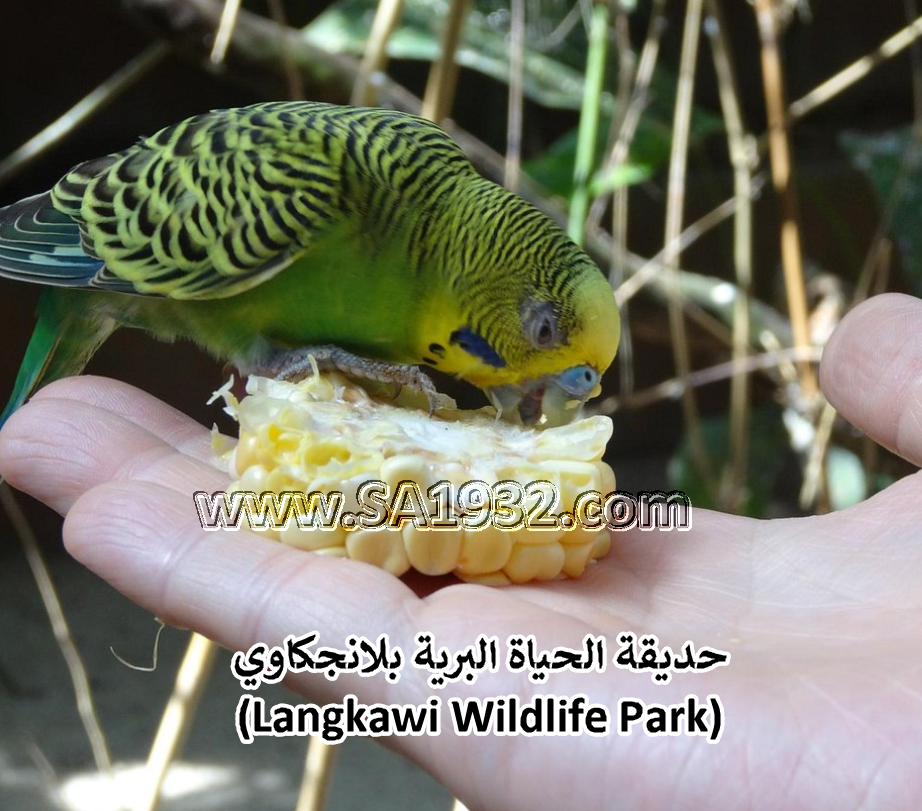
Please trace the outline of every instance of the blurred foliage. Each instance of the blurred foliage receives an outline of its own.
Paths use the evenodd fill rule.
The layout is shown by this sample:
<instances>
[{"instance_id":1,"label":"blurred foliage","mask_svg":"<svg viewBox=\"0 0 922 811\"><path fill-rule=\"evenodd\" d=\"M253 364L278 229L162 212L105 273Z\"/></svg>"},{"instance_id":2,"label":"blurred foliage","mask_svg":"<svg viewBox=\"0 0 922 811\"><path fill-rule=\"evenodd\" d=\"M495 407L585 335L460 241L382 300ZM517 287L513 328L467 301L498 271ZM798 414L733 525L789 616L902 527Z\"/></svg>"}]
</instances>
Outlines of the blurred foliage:
<instances>
[{"instance_id":1,"label":"blurred foliage","mask_svg":"<svg viewBox=\"0 0 922 811\"><path fill-rule=\"evenodd\" d=\"M752 409L749 435L750 455L744 492L739 507L739 514L763 517L779 486L779 479L790 457L789 442L780 406L770 403ZM681 490L687 494L696 508L717 509L718 505L712 485L708 482L695 465L689 440L686 436L680 443L668 464L669 483L672 488ZM702 419L701 428L711 461L717 470L729 465L731 451L729 421L726 415L719 414Z\"/></svg>"},{"instance_id":2,"label":"blurred foliage","mask_svg":"<svg viewBox=\"0 0 922 811\"><path fill-rule=\"evenodd\" d=\"M574 128L559 138L540 155L523 163L523 169L549 193L568 199L572 196L574 188L574 166L578 140L578 128ZM668 142L664 151L653 149L647 161L632 154L632 161L622 166L600 171L596 176L591 190L596 197L618 186L641 182L653 175L654 167L662 161L668 153ZM603 135L610 130L612 119L607 113L601 122L600 135L596 147L596 166L603 163L606 147ZM662 139L650 139L649 144L653 145L662 143ZM668 128L665 134L668 139Z\"/></svg>"},{"instance_id":3,"label":"blurred foliage","mask_svg":"<svg viewBox=\"0 0 922 811\"><path fill-rule=\"evenodd\" d=\"M524 92L526 97L547 107L578 110L582 98L583 76L582 70L586 45L586 36L581 15L567 14L575 6L562 0L544 0L529 6L524 65ZM509 50L508 39L510 19L508 4L491 0L475 0L467 19L456 59L458 65L479 72L505 84L509 82ZM363 53L377 6L376 0L339 0L303 29L304 35L310 42L331 52L346 52L358 56ZM401 20L388 41L387 54L394 59L433 61L439 57L441 29L449 4L443 0L405 0ZM609 108L614 104L611 95L607 93L602 104Z\"/></svg>"},{"instance_id":4,"label":"blurred foliage","mask_svg":"<svg viewBox=\"0 0 922 811\"><path fill-rule=\"evenodd\" d=\"M873 133L846 131L839 134L839 141L855 168L866 176L879 199L881 208L885 208L889 197L902 176L903 181L899 201L892 218L891 233L899 250L903 266L915 295L922 296L922 231L919 227L919 212L922 207L922 163L920 159L920 139L910 126ZM904 176L904 163L908 171Z\"/></svg>"},{"instance_id":5,"label":"blurred foliage","mask_svg":"<svg viewBox=\"0 0 922 811\"><path fill-rule=\"evenodd\" d=\"M527 5L523 92L526 98L545 107L579 110L583 95L583 70L588 40L580 5L557 0L544 0ZM627 165L598 172L591 184L591 194L598 196L622 185L640 182L650 177L669 157L676 78L667 70L661 69L654 75ZM509 41L510 19L508 4L499 0L475 0L469 13L456 59L457 63L506 85L509 81ZM327 50L362 55L368 38L377 6L376 0L338 0L302 30L308 41ZM443 0L405 0L400 22L388 40L387 53L393 59L432 61L439 56L441 27L449 4ZM577 135L575 126L550 146L543 154L522 164L525 171L552 194L568 199L572 194ZM603 93L599 101L602 115L596 165L601 166L611 138L610 133L619 105L612 93ZM722 129L722 119L701 109L695 109L692 124L692 144ZM607 86L614 86L614 76L610 76ZM614 59L608 71L614 74Z\"/></svg>"},{"instance_id":6,"label":"blurred foliage","mask_svg":"<svg viewBox=\"0 0 922 811\"><path fill-rule=\"evenodd\" d=\"M792 498L790 472L796 456L791 449L790 429L785 425L785 415L792 414L773 403L767 403L751 411L749 439L750 455L743 497L738 506L738 513L754 517L767 517L772 507ZM828 447L826 462L826 483L829 505L832 510L844 509L867 498L871 485L861 460L853 451L836 445ZM669 462L667 471L671 487L685 492L695 506L710 509L721 509L712 486L704 478L694 464L690 444L686 437L679 445ZM728 465L731 451L729 419L724 413L702 419L702 431L712 462L718 470ZM880 479L873 483L878 491L892 481Z\"/></svg>"},{"instance_id":7,"label":"blurred foliage","mask_svg":"<svg viewBox=\"0 0 922 811\"><path fill-rule=\"evenodd\" d=\"M578 140L578 128L573 128L554 142L540 155L523 163L523 169L551 194L566 198L572 197L574 186L574 166ZM598 196L618 186L641 182L651 177L655 169L668 155L668 140L665 144L665 149L658 149L664 143L661 138L650 138L646 143L651 147L645 156L639 156L632 150L631 161L621 166L602 169L595 176L591 189L593 195ZM607 150L603 134L610 130L612 119L611 114L604 114L596 147L596 165L602 165ZM668 139L668 128L665 134Z\"/></svg>"},{"instance_id":8,"label":"blurred foliage","mask_svg":"<svg viewBox=\"0 0 922 811\"><path fill-rule=\"evenodd\" d=\"M629 162L620 167L599 170L590 189L596 197L619 186L641 182L651 177L668 160L671 144L671 110L665 102L671 97L668 93L652 92L659 102L653 103L640 121L636 137L631 146ZM541 155L524 163L523 168L550 193L567 198L571 196L573 189L573 173L579 130L575 128L559 138ZM695 109L692 121L691 144L698 144L706 137L722 130L722 121L717 117L700 109ZM596 164L601 166L610 147L603 136L611 130L613 115L609 112L603 112L596 152ZM664 79L658 85L668 84Z\"/></svg>"}]
</instances>

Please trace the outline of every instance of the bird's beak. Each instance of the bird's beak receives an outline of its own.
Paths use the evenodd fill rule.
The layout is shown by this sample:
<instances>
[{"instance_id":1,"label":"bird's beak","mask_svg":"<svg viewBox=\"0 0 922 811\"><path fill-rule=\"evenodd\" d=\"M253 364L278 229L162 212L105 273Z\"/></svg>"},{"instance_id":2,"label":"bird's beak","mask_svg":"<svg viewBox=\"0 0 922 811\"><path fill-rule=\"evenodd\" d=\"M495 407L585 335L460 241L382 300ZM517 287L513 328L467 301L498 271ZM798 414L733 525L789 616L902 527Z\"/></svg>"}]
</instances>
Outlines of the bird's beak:
<instances>
[{"instance_id":1,"label":"bird's beak","mask_svg":"<svg viewBox=\"0 0 922 811\"><path fill-rule=\"evenodd\" d=\"M517 384L508 384L491 388L486 392L501 417L515 421L516 416L526 426L553 427L571 422L578 417L586 400L600 393L599 374L592 366L584 365L568 369L556 375L551 375Z\"/></svg>"}]
</instances>

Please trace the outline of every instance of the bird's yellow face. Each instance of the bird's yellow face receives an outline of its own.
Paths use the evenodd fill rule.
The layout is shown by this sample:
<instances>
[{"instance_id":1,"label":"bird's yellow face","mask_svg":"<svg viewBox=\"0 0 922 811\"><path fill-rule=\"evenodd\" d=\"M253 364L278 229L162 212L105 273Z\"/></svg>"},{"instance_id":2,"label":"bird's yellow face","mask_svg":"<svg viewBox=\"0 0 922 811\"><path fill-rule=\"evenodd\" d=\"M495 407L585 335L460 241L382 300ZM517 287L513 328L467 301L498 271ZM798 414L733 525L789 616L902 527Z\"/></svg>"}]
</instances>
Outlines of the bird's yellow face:
<instances>
[{"instance_id":1,"label":"bird's yellow face","mask_svg":"<svg viewBox=\"0 0 922 811\"><path fill-rule=\"evenodd\" d=\"M443 306L431 307L422 332L421 359L434 367L457 376L483 389L506 419L519 417L524 424L551 426L569 422L577 416L583 403L600 392L600 378L615 357L620 335L620 320L611 287L596 267L592 266L584 273L574 274L572 283L564 285L556 299L550 291L527 286L497 296L492 309L476 325L451 302L443 300Z\"/></svg>"}]
</instances>

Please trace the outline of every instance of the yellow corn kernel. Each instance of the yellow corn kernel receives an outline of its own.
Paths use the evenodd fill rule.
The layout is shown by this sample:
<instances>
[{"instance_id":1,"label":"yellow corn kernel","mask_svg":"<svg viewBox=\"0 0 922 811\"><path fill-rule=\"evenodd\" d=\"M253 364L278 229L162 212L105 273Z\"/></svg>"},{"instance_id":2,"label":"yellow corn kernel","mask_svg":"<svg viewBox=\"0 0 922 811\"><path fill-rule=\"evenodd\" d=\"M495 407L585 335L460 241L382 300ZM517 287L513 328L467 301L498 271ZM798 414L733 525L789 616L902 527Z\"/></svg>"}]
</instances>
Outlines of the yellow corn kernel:
<instances>
[{"instance_id":1,"label":"yellow corn kernel","mask_svg":"<svg viewBox=\"0 0 922 811\"><path fill-rule=\"evenodd\" d=\"M611 537L608 531L603 530L596 533L596 538L591 556L592 560L597 560L608 555L611 547Z\"/></svg>"},{"instance_id":2,"label":"yellow corn kernel","mask_svg":"<svg viewBox=\"0 0 922 811\"><path fill-rule=\"evenodd\" d=\"M244 491L250 491L260 493L266 490L266 482L269 472L265 466L258 464L254 464L244 469L237 484L237 489Z\"/></svg>"},{"instance_id":3,"label":"yellow corn kernel","mask_svg":"<svg viewBox=\"0 0 922 811\"><path fill-rule=\"evenodd\" d=\"M328 547L312 550L317 554L333 557L347 558L348 554L345 546L339 546L335 547Z\"/></svg>"},{"instance_id":4,"label":"yellow corn kernel","mask_svg":"<svg viewBox=\"0 0 922 811\"><path fill-rule=\"evenodd\" d=\"M346 536L345 548L349 558L362 561L378 567L398 576L409 570L411 566L401 533L384 529L380 530L357 529Z\"/></svg>"},{"instance_id":5,"label":"yellow corn kernel","mask_svg":"<svg viewBox=\"0 0 922 811\"><path fill-rule=\"evenodd\" d=\"M418 529L411 524L404 526L400 533L410 563L415 570L428 575L440 575L450 573L456 568L461 551L463 531L449 531L445 530L435 531Z\"/></svg>"},{"instance_id":6,"label":"yellow corn kernel","mask_svg":"<svg viewBox=\"0 0 922 811\"><path fill-rule=\"evenodd\" d=\"M538 528L532 527L523 527L510 531L506 530L511 536L514 545L543 545L554 542L562 541L566 530L559 526L553 529L545 527Z\"/></svg>"},{"instance_id":7,"label":"yellow corn kernel","mask_svg":"<svg viewBox=\"0 0 922 811\"><path fill-rule=\"evenodd\" d=\"M451 529L426 528L424 515L417 526L405 519L400 527L301 528L292 514L287 528L265 533L289 545L323 554L361 560L399 575L413 568L430 576L452 572L471 582L494 585L579 576L589 563L607 554L610 544L608 532L556 526L550 529L502 529L487 521L484 529L471 528L479 513L477 509L460 521L459 505L436 504L428 495L429 489L447 481L454 497L465 482L482 481L489 490L497 481L512 480L524 488L533 482L548 482L559 494L559 503L550 514L572 510L577 496L590 489L603 495L615 489L615 474L601 458L612 428L609 418L596 416L564 426L540 430L527 429L496 420L492 410L460 411L445 397L432 417L426 410L406 407L414 395L406 391L396 403L374 398L338 374L316 374L296 384L252 376L247 382L248 397L238 402L226 388L218 393L241 428L237 445L228 449L226 439L215 434L215 449L226 458L235 481L230 490L309 493L342 494L342 509L355 515L362 510L356 489L367 481L382 482L388 487L387 505L419 515L419 498L429 517L458 521ZM396 505L391 501L401 482L416 483L406 504ZM519 507L534 520L536 506L533 491Z\"/></svg>"},{"instance_id":8,"label":"yellow corn kernel","mask_svg":"<svg viewBox=\"0 0 922 811\"><path fill-rule=\"evenodd\" d=\"M283 468L275 468L268 471L264 485L264 490L279 493L295 490L296 488L294 481Z\"/></svg>"},{"instance_id":9,"label":"yellow corn kernel","mask_svg":"<svg viewBox=\"0 0 922 811\"><path fill-rule=\"evenodd\" d=\"M616 481L614 473L608 465L604 465L601 471L602 477L600 491L603 497L615 491L616 489Z\"/></svg>"},{"instance_id":10,"label":"yellow corn kernel","mask_svg":"<svg viewBox=\"0 0 922 811\"><path fill-rule=\"evenodd\" d=\"M508 562L513 546L513 533L490 526L480 530L464 530L455 569L459 575L467 579L472 575L480 576L500 571Z\"/></svg>"},{"instance_id":11,"label":"yellow corn kernel","mask_svg":"<svg viewBox=\"0 0 922 811\"><path fill-rule=\"evenodd\" d=\"M581 543L573 543L563 544L564 560L562 571L566 576L573 578L579 577L583 572L592 558L592 554L595 548L595 540L588 540Z\"/></svg>"},{"instance_id":12,"label":"yellow corn kernel","mask_svg":"<svg viewBox=\"0 0 922 811\"><path fill-rule=\"evenodd\" d=\"M552 580L562 575L565 558L564 548L555 542L542 545L528 544L517 544L512 550L509 560L503 568L503 572L507 575L512 582L520 583L532 580Z\"/></svg>"},{"instance_id":13,"label":"yellow corn kernel","mask_svg":"<svg viewBox=\"0 0 922 811\"><path fill-rule=\"evenodd\" d=\"M239 475L235 472L245 470L257 464L259 460L258 456L260 445L258 438L254 433L241 438L231 456L232 475Z\"/></svg>"},{"instance_id":14,"label":"yellow corn kernel","mask_svg":"<svg viewBox=\"0 0 922 811\"><path fill-rule=\"evenodd\" d=\"M484 574L474 575L461 575L464 580L473 584L497 587L510 585L513 581L502 571L497 571Z\"/></svg>"},{"instance_id":15,"label":"yellow corn kernel","mask_svg":"<svg viewBox=\"0 0 922 811\"><path fill-rule=\"evenodd\" d=\"M346 540L346 532L341 526L333 529L301 528L293 517L288 526L279 532L279 540L288 545L311 551L317 551L321 549L333 547L344 547Z\"/></svg>"}]
</instances>

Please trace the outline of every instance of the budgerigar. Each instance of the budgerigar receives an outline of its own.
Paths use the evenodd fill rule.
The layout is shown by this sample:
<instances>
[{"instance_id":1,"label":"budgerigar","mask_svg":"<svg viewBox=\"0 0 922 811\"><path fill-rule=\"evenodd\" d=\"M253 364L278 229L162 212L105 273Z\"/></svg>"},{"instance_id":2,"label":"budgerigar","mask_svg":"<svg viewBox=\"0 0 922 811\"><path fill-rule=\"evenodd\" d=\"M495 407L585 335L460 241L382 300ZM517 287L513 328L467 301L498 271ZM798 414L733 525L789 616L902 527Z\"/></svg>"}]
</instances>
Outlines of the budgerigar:
<instances>
[{"instance_id":1,"label":"budgerigar","mask_svg":"<svg viewBox=\"0 0 922 811\"><path fill-rule=\"evenodd\" d=\"M544 215L512 193L478 175L455 143L433 123L397 112L305 102L283 102L209 112L164 129L122 151L77 165L49 191L0 209L0 276L46 285L39 305L38 322L1 423L41 384L78 372L117 326L141 327L164 339L187 338L244 370L294 377L309 370L308 354L360 376L430 389L430 381L415 365L434 367L481 387L504 414L518 413L526 424L567 422L593 392L616 353L620 322L610 286L594 263Z\"/></svg>"}]
</instances>

